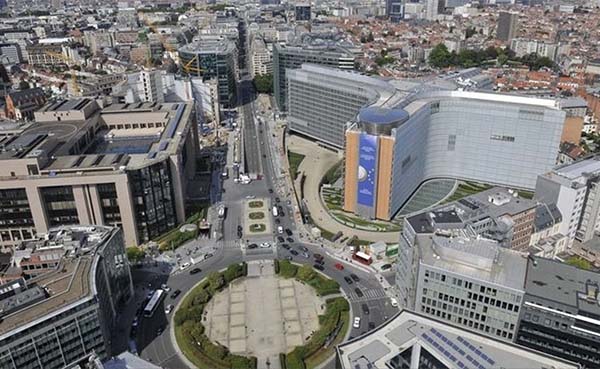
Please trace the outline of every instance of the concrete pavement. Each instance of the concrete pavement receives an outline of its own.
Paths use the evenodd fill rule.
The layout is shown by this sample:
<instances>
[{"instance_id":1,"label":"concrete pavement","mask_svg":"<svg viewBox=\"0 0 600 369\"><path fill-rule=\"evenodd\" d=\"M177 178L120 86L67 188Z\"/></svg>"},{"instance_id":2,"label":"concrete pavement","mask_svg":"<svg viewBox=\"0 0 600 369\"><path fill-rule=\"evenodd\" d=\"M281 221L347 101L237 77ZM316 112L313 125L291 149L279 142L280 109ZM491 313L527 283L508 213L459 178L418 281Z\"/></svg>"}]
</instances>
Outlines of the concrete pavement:
<instances>
[{"instance_id":1,"label":"concrete pavement","mask_svg":"<svg viewBox=\"0 0 600 369\"><path fill-rule=\"evenodd\" d=\"M374 232L363 230L355 229L342 224L335 220L328 211L322 201L319 188L322 179L326 172L342 159L338 154L319 146L315 143L297 136L289 136L287 141L289 150L306 156L299 166L299 171L305 174L304 189L304 200L313 221L317 226L333 233L340 231L346 236L352 237L355 236L359 239L375 242L378 241L383 241L387 243L397 243L399 240L399 232ZM297 182L296 185L296 190L300 193Z\"/></svg>"}]
</instances>

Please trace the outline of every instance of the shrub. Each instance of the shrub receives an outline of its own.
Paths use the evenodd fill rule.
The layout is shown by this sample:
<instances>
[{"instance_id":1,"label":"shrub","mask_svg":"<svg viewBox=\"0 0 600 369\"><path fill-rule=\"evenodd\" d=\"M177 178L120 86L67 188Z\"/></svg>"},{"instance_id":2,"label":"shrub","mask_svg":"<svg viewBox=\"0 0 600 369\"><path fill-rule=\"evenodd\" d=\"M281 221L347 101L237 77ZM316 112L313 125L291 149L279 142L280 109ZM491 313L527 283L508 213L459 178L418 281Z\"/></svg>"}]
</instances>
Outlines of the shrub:
<instances>
[{"instance_id":1,"label":"shrub","mask_svg":"<svg viewBox=\"0 0 600 369\"><path fill-rule=\"evenodd\" d=\"M225 279L222 273L214 272L212 272L208 277L207 279L209 284L208 289L211 293L212 294L220 290L224 287L225 283Z\"/></svg>"},{"instance_id":2,"label":"shrub","mask_svg":"<svg viewBox=\"0 0 600 369\"><path fill-rule=\"evenodd\" d=\"M244 269L242 265L238 264L233 264L228 267L223 273L224 280L227 284L239 277L243 276L243 271Z\"/></svg>"},{"instance_id":3,"label":"shrub","mask_svg":"<svg viewBox=\"0 0 600 369\"><path fill-rule=\"evenodd\" d=\"M279 259L275 259L274 262L274 270L275 274L279 274Z\"/></svg>"}]
</instances>

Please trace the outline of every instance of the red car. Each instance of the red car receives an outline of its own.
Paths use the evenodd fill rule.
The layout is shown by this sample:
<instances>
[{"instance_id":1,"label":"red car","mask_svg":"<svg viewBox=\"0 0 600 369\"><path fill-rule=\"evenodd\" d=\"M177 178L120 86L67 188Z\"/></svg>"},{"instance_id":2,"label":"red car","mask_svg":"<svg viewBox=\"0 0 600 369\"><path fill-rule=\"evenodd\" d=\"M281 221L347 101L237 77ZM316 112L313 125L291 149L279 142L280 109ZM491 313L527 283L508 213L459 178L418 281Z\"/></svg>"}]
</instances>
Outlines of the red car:
<instances>
[{"instance_id":1,"label":"red car","mask_svg":"<svg viewBox=\"0 0 600 369\"><path fill-rule=\"evenodd\" d=\"M336 263L335 266L336 269L340 270L344 270L344 266L340 263Z\"/></svg>"}]
</instances>

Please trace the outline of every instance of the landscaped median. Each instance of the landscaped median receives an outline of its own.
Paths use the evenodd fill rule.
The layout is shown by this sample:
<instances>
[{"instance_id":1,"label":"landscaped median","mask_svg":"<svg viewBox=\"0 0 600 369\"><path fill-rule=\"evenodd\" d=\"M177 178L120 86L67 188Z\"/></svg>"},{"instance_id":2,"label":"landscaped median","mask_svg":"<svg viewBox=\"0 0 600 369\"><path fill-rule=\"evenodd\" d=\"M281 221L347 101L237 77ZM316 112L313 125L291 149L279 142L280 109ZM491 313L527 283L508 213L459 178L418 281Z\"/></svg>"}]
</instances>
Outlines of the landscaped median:
<instances>
[{"instance_id":1,"label":"landscaped median","mask_svg":"<svg viewBox=\"0 0 600 369\"><path fill-rule=\"evenodd\" d=\"M298 346L289 353L280 355L281 364L283 369L298 369L315 368L333 355L335 346L343 340L349 327L349 303L344 297L335 297L327 300L325 313L319 317L320 327L303 346ZM340 293L340 289L338 283L321 275L309 265L298 266L286 260L276 260L275 270L283 278L294 278L313 287L319 296L323 296Z\"/></svg>"},{"instance_id":2,"label":"landscaped median","mask_svg":"<svg viewBox=\"0 0 600 369\"><path fill-rule=\"evenodd\" d=\"M201 322L205 305L217 293L225 288L234 280L247 275L247 265L243 263L230 265L225 271L212 273L189 293L180 304L175 314L174 321L174 328L177 345L186 357L190 361L198 368L203 369L255 369L257 365L256 358L252 357L247 357L231 354L226 347L210 341L204 332L204 327Z\"/></svg>"},{"instance_id":3,"label":"landscaped median","mask_svg":"<svg viewBox=\"0 0 600 369\"><path fill-rule=\"evenodd\" d=\"M197 227L194 231L181 232L179 225L177 228L175 228L167 233L154 240L159 245L159 250L164 251L169 250L173 250L177 248L181 245L190 240L195 239L198 235L198 231ZM207 209L205 208L186 219L185 224L193 224L197 226L200 220L206 218Z\"/></svg>"}]
</instances>

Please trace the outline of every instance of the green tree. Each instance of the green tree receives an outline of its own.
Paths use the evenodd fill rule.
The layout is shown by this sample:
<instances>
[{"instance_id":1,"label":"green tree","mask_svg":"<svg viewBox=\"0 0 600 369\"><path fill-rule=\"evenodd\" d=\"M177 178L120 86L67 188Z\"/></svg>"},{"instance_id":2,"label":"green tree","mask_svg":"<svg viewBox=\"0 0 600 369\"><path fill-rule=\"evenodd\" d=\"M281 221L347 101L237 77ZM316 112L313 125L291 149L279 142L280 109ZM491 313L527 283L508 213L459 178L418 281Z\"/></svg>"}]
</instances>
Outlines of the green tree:
<instances>
[{"instance_id":1,"label":"green tree","mask_svg":"<svg viewBox=\"0 0 600 369\"><path fill-rule=\"evenodd\" d=\"M133 246L135 247L129 247L126 249L126 253L127 257L130 262L137 262L143 259L145 255L145 253L141 248L137 247Z\"/></svg>"},{"instance_id":2,"label":"green tree","mask_svg":"<svg viewBox=\"0 0 600 369\"><path fill-rule=\"evenodd\" d=\"M429 62L433 67L438 68L444 68L450 66L452 62L451 54L442 42L434 47L429 56Z\"/></svg>"},{"instance_id":3,"label":"green tree","mask_svg":"<svg viewBox=\"0 0 600 369\"><path fill-rule=\"evenodd\" d=\"M256 75L253 82L256 90L260 93L268 93L268 94L272 93L273 89L273 78L272 74L265 74L263 75Z\"/></svg>"}]
</instances>

